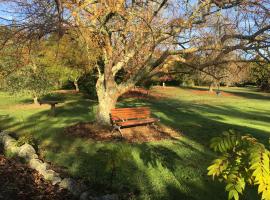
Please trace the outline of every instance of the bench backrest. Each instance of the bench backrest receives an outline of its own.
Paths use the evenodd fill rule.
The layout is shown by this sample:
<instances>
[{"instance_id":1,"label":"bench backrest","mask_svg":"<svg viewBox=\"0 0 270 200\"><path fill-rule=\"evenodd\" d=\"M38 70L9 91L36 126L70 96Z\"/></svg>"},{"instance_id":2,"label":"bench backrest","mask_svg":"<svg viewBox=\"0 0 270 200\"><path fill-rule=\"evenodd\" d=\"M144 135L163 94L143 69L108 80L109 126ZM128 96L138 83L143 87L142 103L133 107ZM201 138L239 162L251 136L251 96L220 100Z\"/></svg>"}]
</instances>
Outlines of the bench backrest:
<instances>
[{"instance_id":1,"label":"bench backrest","mask_svg":"<svg viewBox=\"0 0 270 200\"><path fill-rule=\"evenodd\" d=\"M111 110L111 120L114 121L124 120L135 119L141 119L150 118L151 114L150 108L146 107L135 107L131 108L116 108Z\"/></svg>"}]
</instances>

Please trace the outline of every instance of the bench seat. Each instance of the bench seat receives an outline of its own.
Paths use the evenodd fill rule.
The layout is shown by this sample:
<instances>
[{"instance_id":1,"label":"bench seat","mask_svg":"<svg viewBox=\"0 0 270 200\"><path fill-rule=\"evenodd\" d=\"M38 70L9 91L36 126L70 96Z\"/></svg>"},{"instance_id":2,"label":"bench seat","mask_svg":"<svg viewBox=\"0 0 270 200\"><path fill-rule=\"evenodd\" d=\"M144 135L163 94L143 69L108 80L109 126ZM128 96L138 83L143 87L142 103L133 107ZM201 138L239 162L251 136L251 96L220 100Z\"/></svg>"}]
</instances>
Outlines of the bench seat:
<instances>
[{"instance_id":1,"label":"bench seat","mask_svg":"<svg viewBox=\"0 0 270 200\"><path fill-rule=\"evenodd\" d=\"M152 123L158 121L158 119L153 118L150 118L146 119L134 119L126 121L121 121L114 123L122 127L135 125L139 125Z\"/></svg>"},{"instance_id":2,"label":"bench seat","mask_svg":"<svg viewBox=\"0 0 270 200\"><path fill-rule=\"evenodd\" d=\"M124 127L140 125L151 124L155 122L159 121L159 119L151 117L151 113L150 108L146 107L134 107L132 108L116 108L111 110L111 115L110 113L111 118L111 122L114 128L113 130L118 129L120 133L121 133L120 127Z\"/></svg>"}]
</instances>

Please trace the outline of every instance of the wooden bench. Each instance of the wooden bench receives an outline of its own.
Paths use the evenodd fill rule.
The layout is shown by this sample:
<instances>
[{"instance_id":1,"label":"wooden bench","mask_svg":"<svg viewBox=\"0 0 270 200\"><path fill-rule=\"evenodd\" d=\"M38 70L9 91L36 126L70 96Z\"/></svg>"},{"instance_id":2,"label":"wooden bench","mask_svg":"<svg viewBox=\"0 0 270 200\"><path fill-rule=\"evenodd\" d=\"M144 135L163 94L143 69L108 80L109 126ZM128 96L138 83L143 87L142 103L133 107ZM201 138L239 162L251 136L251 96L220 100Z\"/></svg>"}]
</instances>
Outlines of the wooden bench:
<instances>
[{"instance_id":1,"label":"wooden bench","mask_svg":"<svg viewBox=\"0 0 270 200\"><path fill-rule=\"evenodd\" d=\"M125 127L141 125L151 124L160 120L156 118L151 118L151 113L150 108L146 107L134 107L132 108L116 108L111 110L111 115L110 113L111 118L111 122L113 126L113 132L116 128L122 135L120 127Z\"/></svg>"},{"instance_id":2,"label":"wooden bench","mask_svg":"<svg viewBox=\"0 0 270 200\"><path fill-rule=\"evenodd\" d=\"M39 103L40 105L45 104L47 104L51 106L50 116L55 116L55 110L56 104L59 104L61 102L59 101L50 101L46 100L46 102L44 99L43 101L39 101Z\"/></svg>"}]
</instances>

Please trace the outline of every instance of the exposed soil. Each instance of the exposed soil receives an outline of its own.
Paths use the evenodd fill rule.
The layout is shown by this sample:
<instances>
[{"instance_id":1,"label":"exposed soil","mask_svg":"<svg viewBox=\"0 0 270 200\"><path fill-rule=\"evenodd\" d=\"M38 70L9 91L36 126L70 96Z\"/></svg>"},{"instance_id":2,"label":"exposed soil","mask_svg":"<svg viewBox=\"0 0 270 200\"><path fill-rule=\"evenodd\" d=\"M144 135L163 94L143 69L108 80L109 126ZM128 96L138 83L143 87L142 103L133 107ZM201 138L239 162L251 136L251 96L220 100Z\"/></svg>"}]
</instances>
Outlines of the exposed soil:
<instances>
[{"instance_id":1,"label":"exposed soil","mask_svg":"<svg viewBox=\"0 0 270 200\"><path fill-rule=\"evenodd\" d=\"M0 200L68 200L75 199L67 190L61 189L56 185L54 186L49 182L44 180L40 174L37 171L30 168L25 164L24 164L17 158L8 158L3 155L0 148Z\"/></svg>"},{"instance_id":2,"label":"exposed soil","mask_svg":"<svg viewBox=\"0 0 270 200\"><path fill-rule=\"evenodd\" d=\"M113 133L109 128L101 126L93 122L86 123L81 122L66 128L65 131L66 134L71 136L88 138L99 141L104 141L121 140L126 141L132 143L137 142L137 143L153 141L157 141L165 139L176 139L180 137L181 133L170 128L164 125L160 124L153 126L148 125L131 127L121 129L122 133L122 137L120 132L116 130Z\"/></svg>"},{"instance_id":3,"label":"exposed soil","mask_svg":"<svg viewBox=\"0 0 270 200\"><path fill-rule=\"evenodd\" d=\"M34 109L38 109L45 108L49 109L50 107L50 105L42 104L44 105L36 104L16 104L18 105L13 105L9 108L12 109L21 109L26 110L30 109L28 110Z\"/></svg>"}]
</instances>

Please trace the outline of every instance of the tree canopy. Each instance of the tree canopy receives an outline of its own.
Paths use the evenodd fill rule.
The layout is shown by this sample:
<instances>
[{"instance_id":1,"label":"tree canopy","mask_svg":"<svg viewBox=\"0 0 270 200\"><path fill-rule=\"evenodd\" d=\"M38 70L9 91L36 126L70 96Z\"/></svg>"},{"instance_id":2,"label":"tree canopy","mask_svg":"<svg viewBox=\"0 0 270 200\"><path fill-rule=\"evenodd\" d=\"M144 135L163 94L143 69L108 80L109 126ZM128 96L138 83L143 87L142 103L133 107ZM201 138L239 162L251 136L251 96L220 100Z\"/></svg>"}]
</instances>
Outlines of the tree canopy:
<instances>
[{"instance_id":1,"label":"tree canopy","mask_svg":"<svg viewBox=\"0 0 270 200\"><path fill-rule=\"evenodd\" d=\"M46 37L56 32L59 38L72 33L72 38L81 45L85 57L91 58L93 47L101 52L95 61L88 64L96 68L97 76L96 90L99 102L99 111L97 117L98 122L109 125L109 112L115 105L119 96L129 90L137 83L152 76L163 73L170 63L176 61L186 66L201 71L213 66L219 67L228 62L249 62L253 61L264 62L268 59L267 52L270 44L269 37L270 24L269 12L270 2L266 0L206 0L202 1L176 0L140 1L106 0L95 1L91 0L80 0L76 1L66 0L35 1L4 0L0 1L11 10L12 19L2 19L4 26L13 30L13 34L3 39L3 45L7 44L11 38L16 39L18 44L32 45L31 41ZM234 56L229 56L232 52Z\"/></svg>"}]
</instances>

